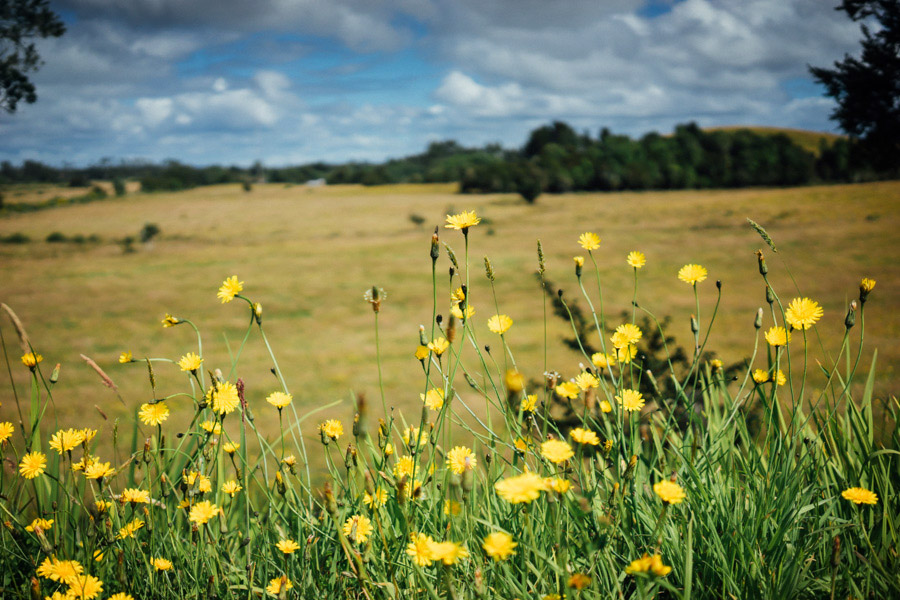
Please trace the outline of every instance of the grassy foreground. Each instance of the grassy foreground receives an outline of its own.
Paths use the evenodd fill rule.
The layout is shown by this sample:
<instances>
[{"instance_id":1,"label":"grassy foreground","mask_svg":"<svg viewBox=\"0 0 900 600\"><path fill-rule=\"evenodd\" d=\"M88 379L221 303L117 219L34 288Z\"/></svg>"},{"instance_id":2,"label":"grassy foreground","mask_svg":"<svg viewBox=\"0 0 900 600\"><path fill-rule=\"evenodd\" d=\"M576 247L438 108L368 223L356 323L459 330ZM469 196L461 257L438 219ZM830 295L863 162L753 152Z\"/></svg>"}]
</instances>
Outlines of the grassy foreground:
<instances>
[{"instance_id":1,"label":"grassy foreground","mask_svg":"<svg viewBox=\"0 0 900 600\"><path fill-rule=\"evenodd\" d=\"M110 426L83 411L77 427L57 429L52 409L66 383L46 360L40 361L41 337L17 325L24 356L18 361L14 336L3 337L9 364L28 384L16 401L24 418L0 424L5 461L0 486L0 590L4 598L373 598L883 598L900 594L897 519L900 438L895 428L879 434L889 445L877 443L873 394L878 364L863 343L875 325L867 311L881 301L884 283L849 275L838 300L777 284L791 275L773 256L790 252L790 237L757 228L756 245L766 252L743 257L733 272L710 273L693 247L630 253L623 278L602 276L611 244L588 231L568 239L580 255L566 259L570 290L562 295L566 308L581 302L592 332L576 339L581 349L590 341L602 350L544 359L547 302L537 295L532 313L510 311L500 282L510 266L481 259L492 225L465 211L447 218L448 230L430 242L431 267L408 277L427 280L423 325L415 334L406 363L416 410L394 411L385 383L394 375L379 351L358 361L377 374L373 392L355 398L351 415L339 421L295 401L287 375L295 369L272 348L278 312L257 303L276 294L244 274L216 283L221 306L213 308L215 285L204 288L205 306L190 313L232 312L243 325L228 358L217 358L187 311L169 312L162 331L182 336L183 350L170 359L148 352L121 357L151 389L141 402L121 402L139 414L133 425ZM756 291L762 307L735 321L748 350L746 366L736 371L705 355L719 320L727 273ZM641 330L639 316L686 308L686 363L676 366L667 346L653 351L647 346L656 326ZM394 297L375 286L358 300L377 345L395 323L386 318ZM654 255L678 265L658 283L649 275ZM534 260L545 284L551 255L542 246ZM654 356L671 365L656 376L645 371ZM352 342L343 338L345 369L353 375ZM318 485L309 464L325 461L325 482ZM891 397L882 410L895 423L899 404ZM519 314L536 314L537 329L522 327ZM243 382L262 379L262 392L251 394ZM610 239L627 227L607 222ZM304 289L322 285L301 272ZM175 420L175 406L188 416L186 425ZM521 346L539 365L519 360ZM450 255L450 277L437 269ZM637 301L623 315L622 297ZM98 365L93 377L110 378Z\"/></svg>"}]
</instances>

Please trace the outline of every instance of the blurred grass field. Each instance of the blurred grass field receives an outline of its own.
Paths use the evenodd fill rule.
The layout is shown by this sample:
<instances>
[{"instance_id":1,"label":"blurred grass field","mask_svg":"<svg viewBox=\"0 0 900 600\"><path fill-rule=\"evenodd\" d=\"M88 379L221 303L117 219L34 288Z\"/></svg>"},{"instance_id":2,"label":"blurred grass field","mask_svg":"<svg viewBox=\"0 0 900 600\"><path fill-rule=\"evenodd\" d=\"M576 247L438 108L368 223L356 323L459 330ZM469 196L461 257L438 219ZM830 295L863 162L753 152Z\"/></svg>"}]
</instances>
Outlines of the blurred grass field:
<instances>
[{"instance_id":1,"label":"blurred grass field","mask_svg":"<svg viewBox=\"0 0 900 600\"><path fill-rule=\"evenodd\" d=\"M513 195L462 196L450 185L343 186L323 187L256 185L249 194L234 184L175 193L139 194L1 218L0 237L19 232L40 241L53 231L101 237L101 244L0 244L0 298L22 318L47 375L56 363L63 364L59 383L54 389L54 413L60 425L101 425L96 405L112 420L124 417L130 430L131 412L153 397L144 364L117 364L120 352L173 360L196 349L196 336L187 326L165 329L159 323L166 313L194 321L203 334L204 367L230 373L229 353L237 351L249 318L246 303L219 304L215 293L224 278L236 274L245 283L244 294L263 305L265 329L301 413L340 400L340 404L312 417L313 424L327 417L351 418L353 393L362 392L380 408L372 312L362 295L373 284L384 288L388 296L381 313L381 339L387 404L402 410L408 420L419 420L421 372L414 356L420 324L428 326L433 311L429 250L432 230L448 212L475 209L485 220L470 231L471 298L479 344L497 343L485 324L494 311L482 264L485 254L493 261L500 309L516 321L508 336L521 371L535 379L544 371L543 296L535 279L537 238L543 240L549 279L584 306L575 282L572 256L586 253L576 244L579 233L595 230L603 240L598 252L607 318L614 326L632 299L632 271L624 259L631 249L645 252L648 264L640 273L638 301L659 317L672 316L671 334L684 346L690 339L689 318L694 309L691 289L675 278L680 265L696 262L708 267L710 279L700 285L703 328L715 303L715 280L722 280L723 299L708 347L728 364L750 358L755 310L766 302L753 251L765 250L772 280L785 303L799 294L820 301L826 314L810 339L815 356L834 355L844 330L842 317L863 276L878 280L866 311L867 349L859 368L868 369L872 350L879 350L875 398L897 395L900 322L900 181L868 184L783 189L544 195L532 207ZM253 333L234 376L244 378L251 404L279 387L261 340ZM576 374L580 357L558 341L572 330L566 322L550 317L547 367L569 377ZM28 370L21 366L15 332L4 317L1 325L19 396L27 395ZM188 378L173 364L155 363L159 397L189 390ZM145 223L156 223L162 234L128 255L115 240L136 235ZM79 357L82 353L95 359L118 384L124 406ZM447 315L449 306L446 252L438 262L438 312ZM0 386L0 420L19 421L10 386ZM749 216L768 230L780 251L774 255L745 221ZM175 421L186 424L192 413L188 399L169 401ZM441 228L441 236L463 260L463 235ZM586 266L586 287L596 296L596 282Z\"/></svg>"}]
</instances>

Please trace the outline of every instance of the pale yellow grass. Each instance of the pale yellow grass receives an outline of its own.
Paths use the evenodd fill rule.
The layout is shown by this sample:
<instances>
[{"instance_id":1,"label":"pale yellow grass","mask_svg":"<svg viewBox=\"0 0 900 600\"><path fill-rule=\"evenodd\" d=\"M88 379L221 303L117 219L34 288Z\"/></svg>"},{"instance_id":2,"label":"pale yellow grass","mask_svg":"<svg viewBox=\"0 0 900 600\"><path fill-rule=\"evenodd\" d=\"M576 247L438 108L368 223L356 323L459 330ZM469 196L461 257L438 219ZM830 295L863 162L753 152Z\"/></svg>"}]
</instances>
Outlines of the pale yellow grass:
<instances>
[{"instance_id":1,"label":"pale yellow grass","mask_svg":"<svg viewBox=\"0 0 900 600\"><path fill-rule=\"evenodd\" d=\"M423 384L419 365L412 355L418 341L418 324L429 326L432 310L429 248L431 231L449 210L474 209L489 221L470 230L471 294L479 345L488 344L502 366L499 337L487 331L486 319L495 312L482 266L485 254L494 261L500 310L516 320L507 336L521 370L535 379L544 371L542 296L535 279L537 238L543 239L549 277L584 306L574 281L572 255L585 254L576 241L580 232L596 231L604 241L595 255L600 265L608 320L630 307L632 273L624 258L631 249L645 252L648 265L641 271L638 301L659 316L673 316L672 335L687 346L693 299L690 288L675 278L680 265L699 262L709 269L710 279L701 284L701 320L706 323L714 303L716 278L723 282L723 303L710 345L728 364L749 357L753 346L753 317L765 298L753 251L764 248L772 277L784 301L801 294L819 300L826 314L811 340L819 357L817 334L830 354L837 350L846 302L856 297L859 280L866 275L879 281L867 307L868 352L861 363L867 369L873 348L879 350L878 398L897 392L898 315L900 224L896 207L900 183L800 188L543 196L531 207L512 195L460 196L448 186L325 187L258 185L248 194L235 184L177 193L141 195L8 217L0 222L0 236L19 231L39 240L52 231L99 236L111 242L90 248L39 243L0 247L2 297L22 318L48 372L57 361L63 365L52 414L66 425L102 424L93 406L131 426L130 413L153 396L143 364L118 365L119 352L176 360L196 347L195 334L186 326L164 330L159 321L166 312L195 321L204 335L204 366L244 379L258 421L267 432L277 431L276 413L262 399L278 386L261 340L254 332L233 375L227 347L236 352L249 316L245 303L219 304L215 292L223 279L234 274L245 282L245 294L263 304L266 330L301 412L339 400L341 405L310 418L311 424L327 417L352 418L352 393L363 392L380 414L372 311L362 298L365 288L378 284L389 293L380 318L387 404L418 422ZM547 367L573 377L583 358L563 348L558 339L569 331L567 324L551 317ZM134 234L147 222L157 223L163 233L152 246L126 256L111 240ZM155 363L159 397L189 390L187 379L173 364ZM1 323L20 395L27 393L27 370L18 361L19 351L11 326ZM78 357L81 352L94 358L120 386L123 406ZM439 313L448 314L448 261L443 250L438 269ZM18 421L11 389L0 385L0 420ZM746 216L764 225L779 246L775 255L746 224ZM172 398L173 419L183 426L190 417L188 400ZM463 235L441 228L441 237L464 259ZM464 400L481 405L461 378L456 385ZM596 303L596 282L586 265L586 281ZM414 213L426 218L426 226L415 226L408 217Z\"/></svg>"}]
</instances>

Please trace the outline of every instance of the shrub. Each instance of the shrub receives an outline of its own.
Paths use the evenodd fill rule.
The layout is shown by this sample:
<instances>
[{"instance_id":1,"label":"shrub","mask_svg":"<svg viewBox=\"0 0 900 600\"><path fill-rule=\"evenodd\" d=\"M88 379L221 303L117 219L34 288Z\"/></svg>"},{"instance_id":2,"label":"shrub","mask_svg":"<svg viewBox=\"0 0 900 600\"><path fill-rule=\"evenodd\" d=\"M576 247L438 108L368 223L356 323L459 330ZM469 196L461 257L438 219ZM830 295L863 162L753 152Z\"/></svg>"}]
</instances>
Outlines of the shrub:
<instances>
[{"instance_id":1,"label":"shrub","mask_svg":"<svg viewBox=\"0 0 900 600\"><path fill-rule=\"evenodd\" d=\"M46 242L51 243L59 243L67 241L67 237L62 233L57 231L50 233L46 238Z\"/></svg>"}]
</instances>

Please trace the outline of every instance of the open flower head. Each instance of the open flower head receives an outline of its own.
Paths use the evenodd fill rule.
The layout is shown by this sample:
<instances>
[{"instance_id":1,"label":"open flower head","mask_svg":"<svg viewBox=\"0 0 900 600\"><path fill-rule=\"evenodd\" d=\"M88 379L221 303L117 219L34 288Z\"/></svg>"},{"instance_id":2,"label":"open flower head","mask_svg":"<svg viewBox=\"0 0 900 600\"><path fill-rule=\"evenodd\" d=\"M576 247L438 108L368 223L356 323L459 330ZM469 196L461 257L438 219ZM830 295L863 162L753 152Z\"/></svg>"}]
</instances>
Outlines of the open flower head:
<instances>
[{"instance_id":1,"label":"open flower head","mask_svg":"<svg viewBox=\"0 0 900 600\"><path fill-rule=\"evenodd\" d=\"M133 537L137 531L144 527L145 524L143 520L139 519L134 519L119 530L117 538L121 540L127 539Z\"/></svg>"},{"instance_id":2,"label":"open flower head","mask_svg":"<svg viewBox=\"0 0 900 600\"><path fill-rule=\"evenodd\" d=\"M143 490L136 488L127 488L122 491L120 498L120 501L124 504L128 503L137 504L143 503L144 504L149 503L150 499L150 494L148 490Z\"/></svg>"},{"instance_id":3,"label":"open flower head","mask_svg":"<svg viewBox=\"0 0 900 600\"><path fill-rule=\"evenodd\" d=\"M477 215L475 211L465 211L455 215L446 215L446 221L445 228L452 229L461 230L465 232L470 228L478 224L481 220Z\"/></svg>"},{"instance_id":4,"label":"open flower head","mask_svg":"<svg viewBox=\"0 0 900 600\"><path fill-rule=\"evenodd\" d=\"M541 454L548 460L556 464L560 464L574 456L574 451L568 443L562 440L549 440L541 443Z\"/></svg>"},{"instance_id":5,"label":"open flower head","mask_svg":"<svg viewBox=\"0 0 900 600\"><path fill-rule=\"evenodd\" d=\"M683 502L686 496L682 487L673 481L667 480L663 480L654 484L653 489L657 496L659 496L666 504L677 504Z\"/></svg>"},{"instance_id":6,"label":"open flower head","mask_svg":"<svg viewBox=\"0 0 900 600\"><path fill-rule=\"evenodd\" d=\"M498 481L495 485L495 490L501 498L513 504L524 503L529 503L538 498L545 488L544 479L535 473L527 472L520 475L511 477Z\"/></svg>"},{"instance_id":7,"label":"open flower head","mask_svg":"<svg viewBox=\"0 0 900 600\"><path fill-rule=\"evenodd\" d=\"M44 531L48 531L52 526L55 520L51 519L49 520L41 518L36 518L29 525L25 527L25 530L29 532L33 532L37 529Z\"/></svg>"},{"instance_id":8,"label":"open flower head","mask_svg":"<svg viewBox=\"0 0 900 600\"><path fill-rule=\"evenodd\" d=\"M369 518L363 515L354 515L347 519L343 526L342 530L345 536L350 540L358 544L366 543L373 530L373 526Z\"/></svg>"},{"instance_id":9,"label":"open flower head","mask_svg":"<svg viewBox=\"0 0 900 600\"><path fill-rule=\"evenodd\" d=\"M438 388L432 388L424 394L420 394L420 397L425 405L430 409L437 411L441 409L444 403L444 393L442 389Z\"/></svg>"},{"instance_id":10,"label":"open flower head","mask_svg":"<svg viewBox=\"0 0 900 600\"><path fill-rule=\"evenodd\" d=\"M765 337L766 341L773 347L786 346L791 340L791 334L785 328L778 326L773 326L767 330Z\"/></svg>"},{"instance_id":11,"label":"open flower head","mask_svg":"<svg viewBox=\"0 0 900 600\"><path fill-rule=\"evenodd\" d=\"M596 433L590 430L582 428L575 428L570 433L570 435L575 442L585 445L590 445L597 446L601 443Z\"/></svg>"},{"instance_id":12,"label":"open flower head","mask_svg":"<svg viewBox=\"0 0 900 600\"><path fill-rule=\"evenodd\" d=\"M235 275L227 278L222 284L217 292L217 296L223 304L231 302L237 294L243 291L243 282L238 281L238 277Z\"/></svg>"},{"instance_id":13,"label":"open flower head","mask_svg":"<svg viewBox=\"0 0 900 600\"><path fill-rule=\"evenodd\" d=\"M443 354L450 346L450 342L443 337L440 337L435 339L427 344L428 349L432 351L435 355L439 356Z\"/></svg>"},{"instance_id":14,"label":"open flower head","mask_svg":"<svg viewBox=\"0 0 900 600\"><path fill-rule=\"evenodd\" d=\"M640 391L629 389L624 389L620 395L616 395L615 398L623 409L628 412L639 411L643 408L645 402Z\"/></svg>"},{"instance_id":15,"label":"open flower head","mask_svg":"<svg viewBox=\"0 0 900 600\"><path fill-rule=\"evenodd\" d=\"M83 430L70 429L60 430L53 435L48 445L60 454L69 452L77 447L85 441L85 435Z\"/></svg>"},{"instance_id":16,"label":"open flower head","mask_svg":"<svg viewBox=\"0 0 900 600\"><path fill-rule=\"evenodd\" d=\"M329 419L319 425L319 429L323 435L333 440L336 440L343 435L344 431L341 421L336 419Z\"/></svg>"},{"instance_id":17,"label":"open flower head","mask_svg":"<svg viewBox=\"0 0 900 600\"><path fill-rule=\"evenodd\" d=\"M477 460L473 451L465 446L458 446L447 452L447 467L454 473L461 475L468 470L474 470L477 464Z\"/></svg>"},{"instance_id":18,"label":"open flower head","mask_svg":"<svg viewBox=\"0 0 900 600\"><path fill-rule=\"evenodd\" d=\"M0 445L1 445L10 439L15 429L13 424L10 422L0 422Z\"/></svg>"},{"instance_id":19,"label":"open flower head","mask_svg":"<svg viewBox=\"0 0 900 600\"><path fill-rule=\"evenodd\" d=\"M453 565L461 559L468 557L468 550L462 545L452 541L446 541L442 542L432 542L431 549L433 560L441 562L446 565Z\"/></svg>"},{"instance_id":20,"label":"open flower head","mask_svg":"<svg viewBox=\"0 0 900 600\"><path fill-rule=\"evenodd\" d=\"M598 249L600 245L601 239L596 233L590 232L585 232L579 236L578 242L583 249L590 251Z\"/></svg>"},{"instance_id":21,"label":"open flower head","mask_svg":"<svg viewBox=\"0 0 900 600\"><path fill-rule=\"evenodd\" d=\"M169 416L170 412L165 401L161 401L156 403L146 403L142 404L138 415L141 421L146 425L154 426L159 425L165 421Z\"/></svg>"},{"instance_id":22,"label":"open flower head","mask_svg":"<svg viewBox=\"0 0 900 600\"><path fill-rule=\"evenodd\" d=\"M220 511L219 507L208 501L201 501L192 506L189 515L189 520L199 525L205 524L211 519L217 515Z\"/></svg>"},{"instance_id":23,"label":"open flower head","mask_svg":"<svg viewBox=\"0 0 900 600\"><path fill-rule=\"evenodd\" d=\"M877 495L873 492L865 488L859 487L852 487L843 491L841 495L845 499L857 505L862 504L875 505L878 501Z\"/></svg>"},{"instance_id":24,"label":"open flower head","mask_svg":"<svg viewBox=\"0 0 900 600\"><path fill-rule=\"evenodd\" d=\"M93 480L108 478L115 474L115 469L111 467L109 462L101 462L98 460L92 462L84 468L84 475L86 479Z\"/></svg>"},{"instance_id":25,"label":"open flower head","mask_svg":"<svg viewBox=\"0 0 900 600\"><path fill-rule=\"evenodd\" d=\"M282 409L292 403L292 395L284 392L277 391L272 393L266 398L266 402L279 409Z\"/></svg>"},{"instance_id":26,"label":"open flower head","mask_svg":"<svg viewBox=\"0 0 900 600\"><path fill-rule=\"evenodd\" d=\"M65 582L83 573L83 566L75 560L59 560L55 557L47 557L35 571L38 576L58 582Z\"/></svg>"},{"instance_id":27,"label":"open flower head","mask_svg":"<svg viewBox=\"0 0 900 600\"><path fill-rule=\"evenodd\" d=\"M642 330L637 326L630 323L625 323L617 327L614 334L610 338L615 348L624 348L631 345L637 344L642 339Z\"/></svg>"},{"instance_id":28,"label":"open flower head","mask_svg":"<svg viewBox=\"0 0 900 600\"><path fill-rule=\"evenodd\" d=\"M508 533L502 532L493 532L485 537L482 546L487 555L491 557L496 561L506 560L515 553L514 549L518 545Z\"/></svg>"},{"instance_id":29,"label":"open flower head","mask_svg":"<svg viewBox=\"0 0 900 600\"><path fill-rule=\"evenodd\" d=\"M299 544L295 541L291 539L283 539L276 543L276 548L280 551L285 554L292 554L300 548Z\"/></svg>"},{"instance_id":30,"label":"open flower head","mask_svg":"<svg viewBox=\"0 0 900 600\"><path fill-rule=\"evenodd\" d=\"M123 351L120 355L118 359L118 363L125 364L134 362L133 356L130 351Z\"/></svg>"},{"instance_id":31,"label":"open flower head","mask_svg":"<svg viewBox=\"0 0 900 600\"><path fill-rule=\"evenodd\" d=\"M823 310L817 302L807 298L794 298L785 311L785 319L794 329L803 330L808 329L818 321L823 315Z\"/></svg>"},{"instance_id":32,"label":"open flower head","mask_svg":"<svg viewBox=\"0 0 900 600\"><path fill-rule=\"evenodd\" d=\"M367 492L364 495L363 501L366 506L373 510L385 505L388 498L386 490L377 487L371 494Z\"/></svg>"},{"instance_id":33,"label":"open flower head","mask_svg":"<svg viewBox=\"0 0 900 600\"><path fill-rule=\"evenodd\" d=\"M197 353L187 353L180 358L178 362L181 371L188 372L193 372L199 369L203 360Z\"/></svg>"},{"instance_id":34,"label":"open flower head","mask_svg":"<svg viewBox=\"0 0 900 600\"><path fill-rule=\"evenodd\" d=\"M491 316L488 322L488 327L491 332L501 335L508 331L513 324L513 320L508 315L502 314Z\"/></svg>"},{"instance_id":35,"label":"open flower head","mask_svg":"<svg viewBox=\"0 0 900 600\"><path fill-rule=\"evenodd\" d=\"M629 566L625 568L626 573L631 575L639 573L651 573L656 576L663 577L667 575L671 572L671 567L664 565L659 554L651 556L645 553L641 558L631 562Z\"/></svg>"},{"instance_id":36,"label":"open flower head","mask_svg":"<svg viewBox=\"0 0 900 600\"><path fill-rule=\"evenodd\" d=\"M682 281L694 285L705 280L707 277L707 270L703 266L696 264L686 264L678 271L678 278Z\"/></svg>"},{"instance_id":37,"label":"open flower head","mask_svg":"<svg viewBox=\"0 0 900 600\"><path fill-rule=\"evenodd\" d=\"M556 386L555 391L559 396L570 399L576 398L580 392L580 387L576 383L569 381L560 383Z\"/></svg>"},{"instance_id":38,"label":"open flower head","mask_svg":"<svg viewBox=\"0 0 900 600\"><path fill-rule=\"evenodd\" d=\"M21 357L21 360L24 365L32 369L34 369L38 363L42 362L43 356L39 354L32 352L28 352Z\"/></svg>"},{"instance_id":39,"label":"open flower head","mask_svg":"<svg viewBox=\"0 0 900 600\"><path fill-rule=\"evenodd\" d=\"M214 411L221 415L227 414L232 412L236 409L240 402L239 396L236 386L229 382L223 382L216 387L212 394L212 407Z\"/></svg>"},{"instance_id":40,"label":"open flower head","mask_svg":"<svg viewBox=\"0 0 900 600\"><path fill-rule=\"evenodd\" d=\"M626 260L629 265L636 269L642 268L646 263L646 259L644 254L638 251L631 251L627 256Z\"/></svg>"},{"instance_id":41,"label":"open flower head","mask_svg":"<svg viewBox=\"0 0 900 600\"><path fill-rule=\"evenodd\" d=\"M19 464L19 471L22 476L28 479L33 479L44 473L47 463L46 455L39 451L35 451L25 454L22 458Z\"/></svg>"},{"instance_id":42,"label":"open flower head","mask_svg":"<svg viewBox=\"0 0 900 600\"><path fill-rule=\"evenodd\" d=\"M97 597L103 590L103 582L94 576L82 573L64 581L70 586L66 594L66 599L79 600L91 600Z\"/></svg>"},{"instance_id":43,"label":"open flower head","mask_svg":"<svg viewBox=\"0 0 900 600\"><path fill-rule=\"evenodd\" d=\"M266 588L266 592L272 596L279 596L284 591L292 589L293 587L291 580L284 575L271 579Z\"/></svg>"},{"instance_id":44,"label":"open flower head","mask_svg":"<svg viewBox=\"0 0 900 600\"><path fill-rule=\"evenodd\" d=\"M434 541L432 537L421 533L412 534L411 540L406 549L406 553L412 560L417 565L421 567L429 566L434 562L435 558L433 550Z\"/></svg>"},{"instance_id":45,"label":"open flower head","mask_svg":"<svg viewBox=\"0 0 900 600\"><path fill-rule=\"evenodd\" d=\"M229 480L222 484L221 489L223 493L227 494L232 498L239 492L243 489L241 485L235 480Z\"/></svg>"},{"instance_id":46,"label":"open flower head","mask_svg":"<svg viewBox=\"0 0 900 600\"><path fill-rule=\"evenodd\" d=\"M153 558L151 561L152 566L158 571L168 571L173 568L173 564L170 560L163 558Z\"/></svg>"},{"instance_id":47,"label":"open flower head","mask_svg":"<svg viewBox=\"0 0 900 600\"><path fill-rule=\"evenodd\" d=\"M538 396L535 394L530 394L521 400L520 405L520 410L523 412L534 412L536 409L538 400Z\"/></svg>"},{"instance_id":48,"label":"open flower head","mask_svg":"<svg viewBox=\"0 0 900 600\"><path fill-rule=\"evenodd\" d=\"M586 391L589 389L596 388L600 385L598 379L592 374L586 371L576 376L573 381L582 391Z\"/></svg>"}]
</instances>

